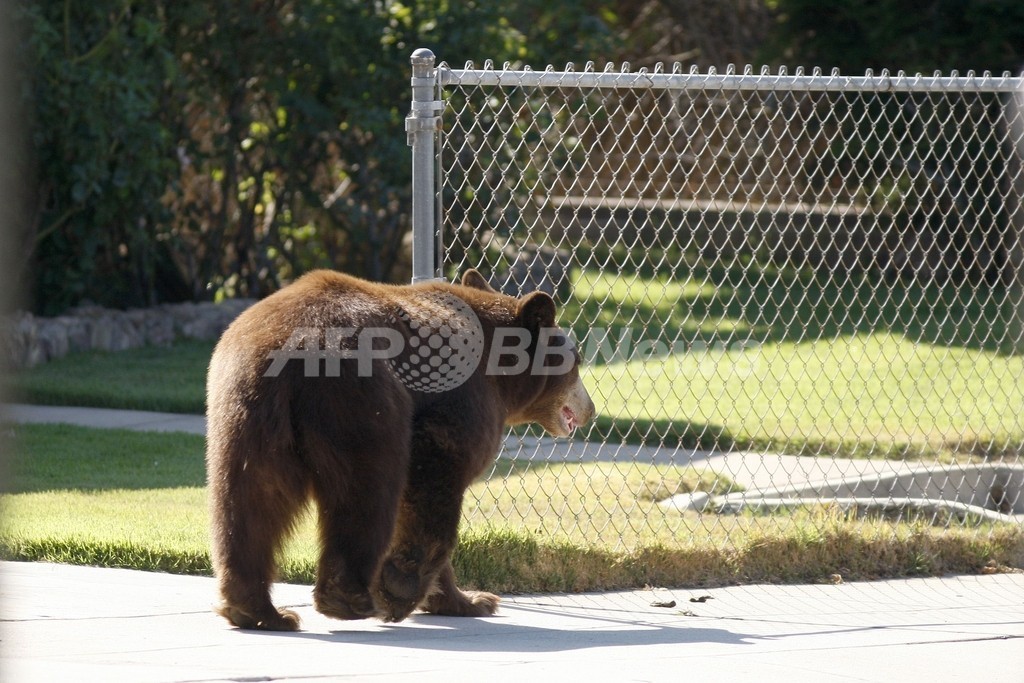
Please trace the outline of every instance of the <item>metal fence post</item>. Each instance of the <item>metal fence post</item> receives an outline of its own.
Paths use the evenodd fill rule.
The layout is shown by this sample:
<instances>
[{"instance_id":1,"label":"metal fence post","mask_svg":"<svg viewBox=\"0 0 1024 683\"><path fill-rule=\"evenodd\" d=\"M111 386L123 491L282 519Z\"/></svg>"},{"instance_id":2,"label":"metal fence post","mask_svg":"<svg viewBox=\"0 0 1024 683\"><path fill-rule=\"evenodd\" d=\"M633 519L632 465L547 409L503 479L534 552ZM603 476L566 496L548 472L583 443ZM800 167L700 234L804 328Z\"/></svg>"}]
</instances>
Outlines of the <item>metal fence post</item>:
<instances>
[{"instance_id":1,"label":"metal fence post","mask_svg":"<svg viewBox=\"0 0 1024 683\"><path fill-rule=\"evenodd\" d=\"M412 76L412 96L411 111L406 120L408 143L412 148L412 283L436 279L440 276L440 260L438 252L438 218L435 175L436 167L435 144L441 121L439 114L442 104L435 99L435 56L429 49L419 48L411 54Z\"/></svg>"},{"instance_id":2,"label":"metal fence post","mask_svg":"<svg viewBox=\"0 0 1024 683\"><path fill-rule=\"evenodd\" d=\"M1003 119L1008 122L1007 127L1008 138L1011 142L1008 158L1008 175L1010 179L1010 191L1006 193L1007 201L1007 210L1010 216L1011 236L1012 242L1009 249L1009 260L1013 271L1012 292L1017 300L1015 327L1016 337L1014 348L1017 353L1024 352L1024 271L1024 85L1017 92L1008 94L1003 105Z\"/></svg>"}]
</instances>

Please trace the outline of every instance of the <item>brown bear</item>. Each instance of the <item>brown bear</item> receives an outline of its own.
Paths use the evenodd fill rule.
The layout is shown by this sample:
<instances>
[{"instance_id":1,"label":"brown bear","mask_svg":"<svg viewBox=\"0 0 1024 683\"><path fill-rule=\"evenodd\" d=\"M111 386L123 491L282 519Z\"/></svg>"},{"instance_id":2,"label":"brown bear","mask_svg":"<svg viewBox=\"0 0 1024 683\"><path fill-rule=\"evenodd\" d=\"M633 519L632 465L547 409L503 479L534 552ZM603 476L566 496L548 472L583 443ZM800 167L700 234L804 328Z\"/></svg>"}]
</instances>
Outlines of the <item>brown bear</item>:
<instances>
[{"instance_id":1,"label":"brown bear","mask_svg":"<svg viewBox=\"0 0 1024 683\"><path fill-rule=\"evenodd\" d=\"M532 422L561 437L592 418L595 408L578 375L579 354L555 323L556 307L550 296L539 291L519 299L495 292L476 270L468 270L459 285L437 282L400 286L372 283L332 271L314 271L246 310L224 333L211 357L207 389L207 467L211 514L212 557L222 600L217 611L237 627L293 631L300 625L296 613L274 607L269 596L281 544L310 498L316 502L321 549L313 600L318 612L340 619L378 618L399 622L417 608L442 615L485 616L496 612L498 596L457 589L450 559L456 543L464 491L496 458L506 426Z\"/></svg>"}]
</instances>

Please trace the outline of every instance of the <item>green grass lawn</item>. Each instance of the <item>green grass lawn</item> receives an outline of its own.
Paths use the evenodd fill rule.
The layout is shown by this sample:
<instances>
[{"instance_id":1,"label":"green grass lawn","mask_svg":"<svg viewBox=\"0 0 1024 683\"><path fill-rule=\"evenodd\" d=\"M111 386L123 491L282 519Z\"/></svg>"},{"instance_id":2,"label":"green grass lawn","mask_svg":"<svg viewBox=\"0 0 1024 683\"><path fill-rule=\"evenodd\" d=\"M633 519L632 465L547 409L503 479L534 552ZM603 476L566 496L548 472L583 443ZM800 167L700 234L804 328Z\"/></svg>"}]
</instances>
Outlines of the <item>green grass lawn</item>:
<instances>
[{"instance_id":1,"label":"green grass lawn","mask_svg":"<svg viewBox=\"0 0 1024 683\"><path fill-rule=\"evenodd\" d=\"M1012 301L1020 296L999 287L881 283L865 275L823 282L801 273L756 268L749 264L713 269L680 266L679 272L634 274L614 269L576 272L573 297L562 305L561 322L572 328L590 362L583 375L598 408L597 422L582 437L622 442L714 448L766 448L789 453L904 458L1019 457L1024 439L1024 331ZM185 343L171 348L73 355L15 376L12 389L25 401L202 413L205 371L213 344ZM638 352L640 356L620 357L614 351ZM618 343L629 333L632 344Z\"/></svg>"},{"instance_id":2,"label":"green grass lawn","mask_svg":"<svg viewBox=\"0 0 1024 683\"><path fill-rule=\"evenodd\" d=\"M820 581L837 572L849 579L977 571L986 566L1019 565L1024 561L1024 530L1006 524L940 529L923 524L854 519L823 507L770 518L753 515L725 517L663 511L656 502L676 492L695 490L724 491L734 485L711 472L630 464L528 464L499 461L491 473L470 489L455 567L462 584L505 592L722 584L740 581ZM202 437L180 434L158 434L49 425L26 425L12 428L16 448L10 477L0 498L0 556L7 559L51 561L202 574L210 573ZM281 576L290 581L312 582L317 548L310 515L306 517L285 550Z\"/></svg>"},{"instance_id":3,"label":"green grass lawn","mask_svg":"<svg viewBox=\"0 0 1024 683\"><path fill-rule=\"evenodd\" d=\"M596 431L627 441L646 440L709 447L761 447L785 452L903 458L954 454L1017 455L1024 440L1024 356L1006 356L978 349L944 348L882 334L798 343L786 342L739 350L667 357L658 363L635 361L600 365L587 369L583 376L603 414Z\"/></svg>"},{"instance_id":4,"label":"green grass lawn","mask_svg":"<svg viewBox=\"0 0 1024 683\"><path fill-rule=\"evenodd\" d=\"M1024 439L1024 328L1021 324L1020 293L989 285L886 283L864 274L826 282L803 273L758 268L748 263L712 269L691 268L685 273L634 275L610 269L577 273L573 300L562 308L562 322L571 325L590 364L583 374L601 414L593 433L613 440L707 447L769 448L788 453L943 458L962 454L1019 457ZM610 340L631 339L621 346L639 356L613 355Z\"/></svg>"}]
</instances>

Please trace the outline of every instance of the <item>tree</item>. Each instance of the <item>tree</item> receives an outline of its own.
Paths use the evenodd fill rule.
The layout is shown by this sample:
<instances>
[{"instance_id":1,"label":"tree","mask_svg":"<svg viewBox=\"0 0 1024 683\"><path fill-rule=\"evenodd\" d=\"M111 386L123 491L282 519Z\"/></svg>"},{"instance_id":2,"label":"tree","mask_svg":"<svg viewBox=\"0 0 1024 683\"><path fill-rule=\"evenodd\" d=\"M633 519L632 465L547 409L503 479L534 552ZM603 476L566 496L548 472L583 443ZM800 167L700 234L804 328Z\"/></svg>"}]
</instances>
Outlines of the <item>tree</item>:
<instances>
[{"instance_id":1,"label":"tree","mask_svg":"<svg viewBox=\"0 0 1024 683\"><path fill-rule=\"evenodd\" d=\"M174 59L162 42L159 26L151 18L133 13L130 3L102 1L93 3L19 3L16 15L25 37L19 54L21 71L32 75L23 85L23 97L31 119L30 138L35 164L29 203L32 216L21 237L21 273L35 276L31 293L39 310L54 313L85 297L146 304L154 290L157 259L152 232L167 217L159 199L173 170L173 141L160 116Z\"/></svg>"},{"instance_id":2,"label":"tree","mask_svg":"<svg viewBox=\"0 0 1024 683\"><path fill-rule=\"evenodd\" d=\"M774 0L778 19L765 56L769 59L840 68L850 73L862 72L866 68L897 68L912 72L986 70L1019 72L1024 66L1024 4L1016 0L880 0L872 2L840 0L824 3L813 0Z\"/></svg>"},{"instance_id":3,"label":"tree","mask_svg":"<svg viewBox=\"0 0 1024 683\"><path fill-rule=\"evenodd\" d=\"M510 6L490 0L459 2L328 0L187 0L70 2L65 0L17 3L21 34L20 57L28 74L24 99L32 117L34 219L23 241L23 275L33 278L34 309L53 314L83 299L120 306L221 295L263 296L310 267L329 266L378 279L403 278L403 239L409 229L409 154L403 125L409 102L409 54L421 45L454 62L483 55L502 61L558 59L612 39L599 3L580 0L555 4L529 0Z\"/></svg>"}]
</instances>

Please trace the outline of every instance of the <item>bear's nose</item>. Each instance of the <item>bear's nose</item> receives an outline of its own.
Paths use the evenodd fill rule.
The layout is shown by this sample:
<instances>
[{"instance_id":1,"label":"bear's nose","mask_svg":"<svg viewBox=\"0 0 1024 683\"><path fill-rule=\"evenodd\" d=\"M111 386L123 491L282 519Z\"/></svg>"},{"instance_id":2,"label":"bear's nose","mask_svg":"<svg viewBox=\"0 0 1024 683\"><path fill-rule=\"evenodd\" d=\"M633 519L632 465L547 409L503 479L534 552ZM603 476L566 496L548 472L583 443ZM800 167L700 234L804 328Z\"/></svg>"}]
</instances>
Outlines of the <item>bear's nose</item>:
<instances>
[{"instance_id":1,"label":"bear's nose","mask_svg":"<svg viewBox=\"0 0 1024 683\"><path fill-rule=\"evenodd\" d=\"M580 425L586 425L594 418L596 411L596 407L588 394L586 397L585 408L583 412L580 416Z\"/></svg>"},{"instance_id":2,"label":"bear's nose","mask_svg":"<svg viewBox=\"0 0 1024 683\"><path fill-rule=\"evenodd\" d=\"M590 422L593 418L596 411L596 407L581 380L577 379L576 385L574 386L571 397L572 407L577 419L577 423L581 426Z\"/></svg>"},{"instance_id":3,"label":"bear's nose","mask_svg":"<svg viewBox=\"0 0 1024 683\"><path fill-rule=\"evenodd\" d=\"M589 423L594 417L596 412L596 406L588 394L587 399L587 404L586 411L582 419L582 423L585 424Z\"/></svg>"}]
</instances>

